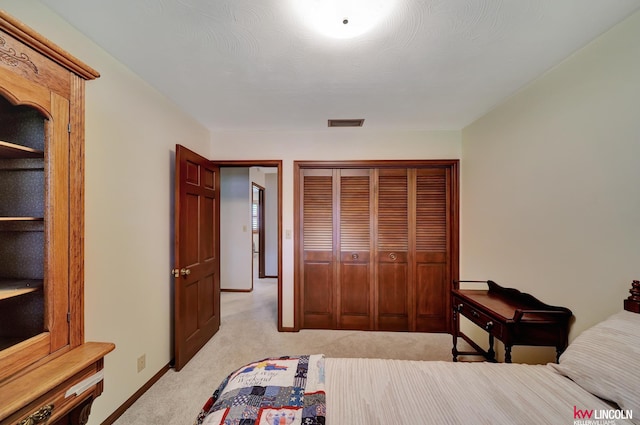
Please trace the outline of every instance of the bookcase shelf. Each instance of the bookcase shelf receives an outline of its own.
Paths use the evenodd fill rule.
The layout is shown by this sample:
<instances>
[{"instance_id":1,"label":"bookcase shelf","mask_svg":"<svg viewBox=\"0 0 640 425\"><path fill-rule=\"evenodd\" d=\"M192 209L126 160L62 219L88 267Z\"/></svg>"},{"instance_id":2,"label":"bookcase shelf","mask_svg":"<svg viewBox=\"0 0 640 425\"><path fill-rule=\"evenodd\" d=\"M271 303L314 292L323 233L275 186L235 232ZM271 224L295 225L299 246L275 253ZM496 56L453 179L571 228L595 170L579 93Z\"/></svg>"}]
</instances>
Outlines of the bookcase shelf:
<instances>
[{"instance_id":1,"label":"bookcase shelf","mask_svg":"<svg viewBox=\"0 0 640 425\"><path fill-rule=\"evenodd\" d=\"M27 279L0 279L0 300L7 299L42 290L43 286L43 280Z\"/></svg>"},{"instance_id":2,"label":"bookcase shelf","mask_svg":"<svg viewBox=\"0 0 640 425\"><path fill-rule=\"evenodd\" d=\"M44 152L40 150L35 149L19 145L3 141L0 140L0 159L12 159L35 158L44 158Z\"/></svg>"}]
</instances>

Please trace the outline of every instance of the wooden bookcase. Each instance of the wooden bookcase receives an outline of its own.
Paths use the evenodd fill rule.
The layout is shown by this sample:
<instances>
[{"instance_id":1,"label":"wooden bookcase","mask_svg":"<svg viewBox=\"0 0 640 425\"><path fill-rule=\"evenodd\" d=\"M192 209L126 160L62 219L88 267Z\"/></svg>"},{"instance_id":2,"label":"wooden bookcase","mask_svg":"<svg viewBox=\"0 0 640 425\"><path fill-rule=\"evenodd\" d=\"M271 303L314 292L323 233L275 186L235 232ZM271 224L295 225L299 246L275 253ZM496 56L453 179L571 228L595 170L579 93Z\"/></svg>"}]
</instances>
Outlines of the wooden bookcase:
<instances>
[{"instance_id":1,"label":"wooden bookcase","mask_svg":"<svg viewBox=\"0 0 640 425\"><path fill-rule=\"evenodd\" d=\"M83 247L84 219L84 83L100 76L97 72L15 19L0 11L0 401L0 424L18 423L31 417L31 423L86 423L92 400L102 392L103 357L115 347L110 343L85 343L83 315L84 273ZM79 383L81 391L71 391Z\"/></svg>"}]
</instances>

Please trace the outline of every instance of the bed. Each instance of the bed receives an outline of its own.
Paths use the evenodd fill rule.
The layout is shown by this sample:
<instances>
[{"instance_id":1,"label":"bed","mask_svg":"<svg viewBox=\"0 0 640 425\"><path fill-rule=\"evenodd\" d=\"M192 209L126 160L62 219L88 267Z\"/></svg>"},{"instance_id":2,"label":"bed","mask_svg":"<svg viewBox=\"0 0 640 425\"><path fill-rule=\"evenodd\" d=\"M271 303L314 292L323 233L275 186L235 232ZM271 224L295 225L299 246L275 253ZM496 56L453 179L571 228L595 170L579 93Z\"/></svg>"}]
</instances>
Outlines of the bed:
<instances>
[{"instance_id":1,"label":"bed","mask_svg":"<svg viewBox=\"0 0 640 425\"><path fill-rule=\"evenodd\" d=\"M322 424L339 425L404 424L550 424L605 425L640 424L640 282L634 280L630 296L625 302L625 308L584 332L573 341L562 355L558 364L535 365L477 362L465 363L348 358L326 358L320 354L263 359L247 365L230 374L215 391L196 419L196 425L230 424L245 425L267 425Z\"/></svg>"}]
</instances>

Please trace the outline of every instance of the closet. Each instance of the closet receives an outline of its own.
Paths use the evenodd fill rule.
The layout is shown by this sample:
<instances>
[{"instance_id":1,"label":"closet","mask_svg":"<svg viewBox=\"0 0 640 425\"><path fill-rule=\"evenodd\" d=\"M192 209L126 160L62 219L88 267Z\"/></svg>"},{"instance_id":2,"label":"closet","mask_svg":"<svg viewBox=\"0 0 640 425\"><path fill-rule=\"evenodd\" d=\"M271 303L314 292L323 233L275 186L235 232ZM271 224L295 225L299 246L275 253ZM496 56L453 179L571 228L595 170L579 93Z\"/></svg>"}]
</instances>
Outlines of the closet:
<instances>
[{"instance_id":1,"label":"closet","mask_svg":"<svg viewBox=\"0 0 640 425\"><path fill-rule=\"evenodd\" d=\"M450 332L450 292L452 280L457 279L458 259L458 199L457 160L445 161L376 161L338 163L296 162L296 287L298 291L298 318L301 328L436 332Z\"/></svg>"},{"instance_id":2,"label":"closet","mask_svg":"<svg viewBox=\"0 0 640 425\"><path fill-rule=\"evenodd\" d=\"M84 342L84 262L83 257L84 221L84 81L98 78L98 73L10 16L0 11L0 423L5 424L77 424L86 423L93 400L103 391L103 357L115 348L112 343Z\"/></svg>"}]
</instances>

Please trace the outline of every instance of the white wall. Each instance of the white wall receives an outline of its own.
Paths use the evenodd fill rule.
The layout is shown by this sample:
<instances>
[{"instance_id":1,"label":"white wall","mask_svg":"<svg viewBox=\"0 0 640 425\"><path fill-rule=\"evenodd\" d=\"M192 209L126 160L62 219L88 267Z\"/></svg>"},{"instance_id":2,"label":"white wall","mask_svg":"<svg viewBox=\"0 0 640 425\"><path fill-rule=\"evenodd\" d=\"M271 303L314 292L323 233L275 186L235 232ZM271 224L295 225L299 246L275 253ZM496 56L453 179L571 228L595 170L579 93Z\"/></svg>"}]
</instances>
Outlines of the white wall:
<instances>
[{"instance_id":1,"label":"white wall","mask_svg":"<svg viewBox=\"0 0 640 425\"><path fill-rule=\"evenodd\" d=\"M251 160L261 160L281 159L283 163L283 230L283 272L282 281L283 289L282 322L283 327L292 327L294 318L293 307L293 239L285 239L287 231L293 232L293 160L356 160L379 159L460 159L461 148L460 131L401 132L369 131L365 128L340 128L324 129L314 132L273 131L261 132L217 132L213 134L210 158L222 160L247 159L247 152L251 153Z\"/></svg>"},{"instance_id":2,"label":"white wall","mask_svg":"<svg viewBox=\"0 0 640 425\"><path fill-rule=\"evenodd\" d=\"M207 155L210 145L209 133L146 83L39 3L32 0L0 1L0 7L99 71L102 78L87 83L86 104L86 159L85 298L86 340L109 341L116 343L116 350L105 358L105 392L94 402L90 424L99 424L171 360L171 291L173 200L173 166L176 142ZM146 369L137 374L136 358L146 353Z\"/></svg>"},{"instance_id":3,"label":"white wall","mask_svg":"<svg viewBox=\"0 0 640 425\"><path fill-rule=\"evenodd\" d=\"M265 276L278 276L278 177L277 173L266 173L265 176L265 231Z\"/></svg>"},{"instance_id":4,"label":"white wall","mask_svg":"<svg viewBox=\"0 0 640 425\"><path fill-rule=\"evenodd\" d=\"M251 271L252 257L251 194L252 194L249 167L227 168L222 167L220 173L221 177L220 200L220 219L221 223L220 230L221 247L220 258L221 263L220 278L221 289L239 290L247 291L252 289L252 275Z\"/></svg>"},{"instance_id":5,"label":"white wall","mask_svg":"<svg viewBox=\"0 0 640 425\"><path fill-rule=\"evenodd\" d=\"M461 277L468 279L491 279L533 294L548 303L569 307L576 317L571 337L610 314L621 309L632 279L640 277L638 257L640 250L640 198L638 188L640 180L640 41L640 12L631 17L578 52L537 81L463 131L463 159L461 163Z\"/></svg>"}]
</instances>

